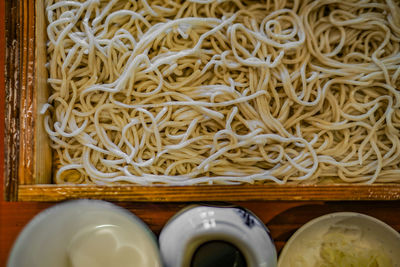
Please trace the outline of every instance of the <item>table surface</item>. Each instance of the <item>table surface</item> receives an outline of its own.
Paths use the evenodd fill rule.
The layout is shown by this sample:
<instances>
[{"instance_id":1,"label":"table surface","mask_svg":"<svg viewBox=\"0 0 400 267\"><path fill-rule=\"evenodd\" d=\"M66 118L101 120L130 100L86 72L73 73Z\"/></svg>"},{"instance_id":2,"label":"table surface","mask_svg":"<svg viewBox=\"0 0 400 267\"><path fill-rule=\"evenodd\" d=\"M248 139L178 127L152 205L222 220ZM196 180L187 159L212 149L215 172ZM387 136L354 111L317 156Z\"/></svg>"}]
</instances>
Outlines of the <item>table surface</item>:
<instances>
[{"instance_id":1,"label":"table surface","mask_svg":"<svg viewBox=\"0 0 400 267\"><path fill-rule=\"evenodd\" d=\"M300 227L305 223L312 219L327 213L343 211L350 211L364 213L375 217L387 223L400 232L400 201L395 201L333 202L323 202L265 201L263 202L237 202L235 203L247 208L254 212L267 226L270 230L278 250L280 250L291 235ZM0 1L0 119L0 190L1 194L0 199L0 266L5 266L8 255L14 241L25 225L37 214L41 211L55 204L56 203L11 202L4 201L4 129L4 71L5 49L5 1ZM117 204L131 211L141 218L157 235L168 219L174 214L190 203L143 203L121 202Z\"/></svg>"}]
</instances>

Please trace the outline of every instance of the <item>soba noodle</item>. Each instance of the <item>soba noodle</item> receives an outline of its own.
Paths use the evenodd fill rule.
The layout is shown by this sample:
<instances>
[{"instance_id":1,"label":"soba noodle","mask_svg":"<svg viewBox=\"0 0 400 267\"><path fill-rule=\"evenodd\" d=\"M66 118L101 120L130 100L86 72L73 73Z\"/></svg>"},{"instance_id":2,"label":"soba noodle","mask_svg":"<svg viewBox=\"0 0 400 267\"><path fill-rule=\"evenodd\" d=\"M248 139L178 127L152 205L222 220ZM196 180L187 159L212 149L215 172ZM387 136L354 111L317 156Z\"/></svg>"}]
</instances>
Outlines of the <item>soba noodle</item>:
<instances>
[{"instance_id":1,"label":"soba noodle","mask_svg":"<svg viewBox=\"0 0 400 267\"><path fill-rule=\"evenodd\" d=\"M46 0L49 83L52 93L42 111L45 117L45 128L51 140L57 162L55 183L89 183L104 184L119 183L188 185L201 183L214 184L258 183L351 183L400 182L400 6L398 1L345 0L299 1L201 0L181 1L177 0L133 1L112 0L62 1Z\"/></svg>"}]
</instances>

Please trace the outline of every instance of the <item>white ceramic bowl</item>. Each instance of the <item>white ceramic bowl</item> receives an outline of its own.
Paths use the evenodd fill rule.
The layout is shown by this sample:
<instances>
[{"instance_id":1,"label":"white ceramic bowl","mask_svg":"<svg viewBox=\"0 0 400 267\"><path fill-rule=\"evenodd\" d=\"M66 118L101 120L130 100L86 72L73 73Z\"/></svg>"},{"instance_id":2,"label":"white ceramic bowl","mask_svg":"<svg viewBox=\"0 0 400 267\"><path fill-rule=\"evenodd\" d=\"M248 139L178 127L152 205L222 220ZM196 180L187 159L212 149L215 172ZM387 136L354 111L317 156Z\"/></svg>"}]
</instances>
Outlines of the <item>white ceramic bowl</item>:
<instances>
[{"instance_id":1,"label":"white ceramic bowl","mask_svg":"<svg viewBox=\"0 0 400 267\"><path fill-rule=\"evenodd\" d=\"M182 267L191 266L193 258L196 252L203 245L210 242L226 242L237 248L241 252L248 267L276 267L277 259L276 250L268 230L262 222L253 214L247 210L239 207L194 206L185 209L172 218L162 230L159 239L161 253L165 267Z\"/></svg>"},{"instance_id":2,"label":"white ceramic bowl","mask_svg":"<svg viewBox=\"0 0 400 267\"><path fill-rule=\"evenodd\" d=\"M400 234L383 222L375 218L363 214L350 212L340 212L325 215L317 218L307 223L297 230L293 236L289 240L281 252L278 263L278 267L287 267L300 266L295 264L300 256L307 260L307 265L302 264L301 267L313 267L320 253L321 241L327 232L338 227L342 227L360 230L362 234L362 238L361 242L374 247L380 247L387 255L391 260L394 267L400 266Z\"/></svg>"},{"instance_id":3,"label":"white ceramic bowl","mask_svg":"<svg viewBox=\"0 0 400 267\"><path fill-rule=\"evenodd\" d=\"M58 204L40 213L25 227L18 237L11 251L7 267L45 267L112 266L124 266L160 267L161 263L157 241L154 235L146 225L137 217L128 211L105 201L91 200L74 200Z\"/></svg>"}]
</instances>

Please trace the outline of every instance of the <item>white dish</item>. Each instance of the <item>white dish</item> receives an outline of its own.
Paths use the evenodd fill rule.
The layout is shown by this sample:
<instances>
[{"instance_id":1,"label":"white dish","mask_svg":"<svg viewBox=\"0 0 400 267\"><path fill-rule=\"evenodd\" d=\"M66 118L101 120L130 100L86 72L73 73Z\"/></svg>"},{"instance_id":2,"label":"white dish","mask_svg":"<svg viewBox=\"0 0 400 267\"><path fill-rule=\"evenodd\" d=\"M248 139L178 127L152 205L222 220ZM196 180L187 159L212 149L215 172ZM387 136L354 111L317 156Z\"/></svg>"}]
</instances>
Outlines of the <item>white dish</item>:
<instances>
[{"instance_id":1,"label":"white dish","mask_svg":"<svg viewBox=\"0 0 400 267\"><path fill-rule=\"evenodd\" d=\"M302 267L314 267L319 256L321 244L324 235L333 229L340 227L344 227L353 228L361 231L362 237L360 241L360 245L371 246L382 249L387 256L391 259L393 266L397 267L400 266L400 234L383 222L375 218L363 214L350 212L341 212L325 215L317 218L309 222L300 228L289 240L281 252L278 263L278 267L289 267L300 266L295 264L296 260L298 262L299 256L307 260L307 265L302 264Z\"/></svg>"},{"instance_id":2,"label":"white dish","mask_svg":"<svg viewBox=\"0 0 400 267\"><path fill-rule=\"evenodd\" d=\"M193 261L197 256L200 249L206 244L210 244L216 242L225 242L236 248L243 257L248 267L276 267L277 261L276 249L267 229L261 220L247 210L239 207L199 206L194 205L185 209L172 218L163 228L159 238L161 253L165 267L174 267L197 266ZM206 255L206 261L213 262L209 264L216 264L215 257ZM235 264L244 265L236 262Z\"/></svg>"},{"instance_id":3,"label":"white dish","mask_svg":"<svg viewBox=\"0 0 400 267\"><path fill-rule=\"evenodd\" d=\"M82 266L89 267L94 266L98 267L103 266L123 267L127 266L160 267L161 263L156 237L144 223L130 212L110 203L96 200L74 200L56 205L40 213L25 227L18 237L11 251L7 267L78 267Z\"/></svg>"}]
</instances>

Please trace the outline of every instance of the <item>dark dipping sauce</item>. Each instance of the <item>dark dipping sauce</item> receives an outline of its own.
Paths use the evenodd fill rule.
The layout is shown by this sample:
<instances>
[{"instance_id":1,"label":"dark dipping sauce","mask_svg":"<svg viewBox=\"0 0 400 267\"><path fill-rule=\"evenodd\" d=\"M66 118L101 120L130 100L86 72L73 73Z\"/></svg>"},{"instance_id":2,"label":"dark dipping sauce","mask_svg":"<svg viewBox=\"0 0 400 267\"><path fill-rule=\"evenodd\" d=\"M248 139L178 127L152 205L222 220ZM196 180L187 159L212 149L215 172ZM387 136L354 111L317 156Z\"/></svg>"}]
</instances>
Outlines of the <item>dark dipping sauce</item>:
<instances>
[{"instance_id":1,"label":"dark dipping sauce","mask_svg":"<svg viewBox=\"0 0 400 267\"><path fill-rule=\"evenodd\" d=\"M199 246L194 253L191 262L190 267L247 267L247 264L245 258L242 253L237 247L230 243L225 241L216 240L214 241L209 241Z\"/></svg>"}]
</instances>

